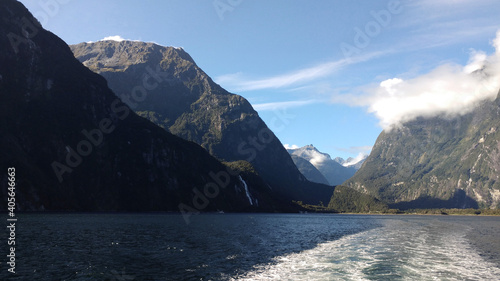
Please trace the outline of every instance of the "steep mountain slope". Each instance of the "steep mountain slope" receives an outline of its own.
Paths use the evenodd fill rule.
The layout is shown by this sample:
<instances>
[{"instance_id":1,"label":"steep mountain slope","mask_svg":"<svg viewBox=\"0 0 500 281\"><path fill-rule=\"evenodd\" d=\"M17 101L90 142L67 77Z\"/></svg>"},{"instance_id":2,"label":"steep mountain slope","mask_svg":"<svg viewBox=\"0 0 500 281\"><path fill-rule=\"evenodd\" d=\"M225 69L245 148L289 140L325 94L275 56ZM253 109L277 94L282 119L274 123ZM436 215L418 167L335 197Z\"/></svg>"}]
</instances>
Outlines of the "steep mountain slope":
<instances>
[{"instance_id":1,"label":"steep mountain slope","mask_svg":"<svg viewBox=\"0 0 500 281\"><path fill-rule=\"evenodd\" d=\"M184 203L183 211L205 211L221 209L230 211L263 210L271 211L277 208L267 185L248 172L229 174L227 167L214 158L198 145L175 136L133 113L130 108L121 102L107 86L105 79L91 71L76 60L68 46L59 38L41 27L38 22L21 3L13 0L1 0L0 5L0 161L1 202L7 203L7 167L14 167L16 172L16 201L18 210L71 210L86 211L109 210L138 211L179 211L179 204Z\"/></svg>"},{"instance_id":2,"label":"steep mountain slope","mask_svg":"<svg viewBox=\"0 0 500 281\"><path fill-rule=\"evenodd\" d=\"M331 159L330 155L323 153L319 151L312 145L307 145L297 149L288 149L288 152L293 156L298 157L307 161L313 165L326 179L330 185L340 185L355 174L356 169L352 167L345 167L335 161ZM297 166L302 173L311 180L310 176L313 176L308 170L303 168L305 166L299 163ZM295 163L297 164L297 160Z\"/></svg>"},{"instance_id":3,"label":"steep mountain slope","mask_svg":"<svg viewBox=\"0 0 500 281\"><path fill-rule=\"evenodd\" d=\"M244 160L250 162L261 177L267 182L280 198L299 200L312 203L325 202L329 199L333 191L331 187L308 182L299 171L279 140L268 128L248 102L240 96L229 93L218 85L196 65L192 58L182 48L165 47L150 43L126 41L101 41L93 43L83 43L71 46L73 53L83 64L106 78L110 86L120 98L139 114L176 135L199 144L206 149L214 156L224 161Z\"/></svg>"},{"instance_id":4,"label":"steep mountain slope","mask_svg":"<svg viewBox=\"0 0 500 281\"><path fill-rule=\"evenodd\" d=\"M450 207L465 208L469 207L500 208L500 96L494 101L485 101L471 113L453 118L438 117L432 118L422 118L406 123L400 127L380 134L370 155L361 169L345 185L372 195L385 202L394 203L396 207L407 208Z\"/></svg>"}]
</instances>

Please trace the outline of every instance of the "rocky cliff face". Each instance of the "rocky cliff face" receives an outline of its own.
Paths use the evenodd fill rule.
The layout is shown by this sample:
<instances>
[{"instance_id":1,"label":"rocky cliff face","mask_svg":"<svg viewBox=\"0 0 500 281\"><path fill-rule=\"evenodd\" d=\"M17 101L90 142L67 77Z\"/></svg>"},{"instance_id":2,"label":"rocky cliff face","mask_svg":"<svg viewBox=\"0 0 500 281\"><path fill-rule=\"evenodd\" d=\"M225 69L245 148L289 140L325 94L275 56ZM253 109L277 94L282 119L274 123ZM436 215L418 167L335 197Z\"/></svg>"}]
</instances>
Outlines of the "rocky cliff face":
<instances>
[{"instance_id":1,"label":"rocky cliff face","mask_svg":"<svg viewBox=\"0 0 500 281\"><path fill-rule=\"evenodd\" d=\"M334 190L327 186L311 183L300 173L279 140L260 118L257 113L243 97L229 93L218 85L196 65L192 58L183 50L178 48L160 46L152 43L125 41L101 41L93 43L83 43L71 46L74 56L92 70L106 78L111 89L137 113L176 135L199 144L217 158L228 162L243 160L251 163L260 176L266 181L280 198L299 200L311 203L326 202Z\"/></svg>"},{"instance_id":2,"label":"rocky cliff face","mask_svg":"<svg viewBox=\"0 0 500 281\"><path fill-rule=\"evenodd\" d=\"M500 96L493 101L485 101L471 113L453 118L440 117L432 118L421 118L403 125L388 132L382 132L366 162L353 178L347 181L345 185L372 195L386 202L395 203L395 207L406 208L449 207L464 208L471 207L500 208Z\"/></svg>"},{"instance_id":3,"label":"rocky cliff face","mask_svg":"<svg viewBox=\"0 0 500 281\"><path fill-rule=\"evenodd\" d=\"M242 211L276 210L280 208L271 194L271 190L255 175L248 172L234 173L198 145L175 136L134 113L129 107L120 101L108 87L105 79L91 71L75 59L69 47L55 35L43 29L22 4L13 0L2 0L0 4L0 169L0 181L5 188L7 181L7 167L15 167L17 184L16 202L19 210L67 210L90 211L112 210L133 211L179 211L179 204L184 204L184 211L208 211L213 210ZM1 202L7 200L7 188L0 190ZM179 51L179 57L187 55Z\"/></svg>"}]
</instances>

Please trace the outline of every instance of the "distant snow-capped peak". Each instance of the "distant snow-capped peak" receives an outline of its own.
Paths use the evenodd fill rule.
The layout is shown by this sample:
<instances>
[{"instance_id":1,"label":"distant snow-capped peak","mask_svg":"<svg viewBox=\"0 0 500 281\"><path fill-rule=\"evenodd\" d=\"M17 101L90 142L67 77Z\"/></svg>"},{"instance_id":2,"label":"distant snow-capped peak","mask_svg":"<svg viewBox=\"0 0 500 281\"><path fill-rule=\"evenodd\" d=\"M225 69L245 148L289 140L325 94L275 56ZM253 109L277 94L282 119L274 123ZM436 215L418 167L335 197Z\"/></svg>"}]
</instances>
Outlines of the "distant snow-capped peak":
<instances>
[{"instance_id":1,"label":"distant snow-capped peak","mask_svg":"<svg viewBox=\"0 0 500 281\"><path fill-rule=\"evenodd\" d=\"M332 160L329 154L320 152L318 149L311 144L312 145L308 145L301 147L297 147L296 145L290 146L289 145L285 145L290 154L295 155L301 157L305 159L315 166L320 165L325 162L329 160Z\"/></svg>"}]
</instances>

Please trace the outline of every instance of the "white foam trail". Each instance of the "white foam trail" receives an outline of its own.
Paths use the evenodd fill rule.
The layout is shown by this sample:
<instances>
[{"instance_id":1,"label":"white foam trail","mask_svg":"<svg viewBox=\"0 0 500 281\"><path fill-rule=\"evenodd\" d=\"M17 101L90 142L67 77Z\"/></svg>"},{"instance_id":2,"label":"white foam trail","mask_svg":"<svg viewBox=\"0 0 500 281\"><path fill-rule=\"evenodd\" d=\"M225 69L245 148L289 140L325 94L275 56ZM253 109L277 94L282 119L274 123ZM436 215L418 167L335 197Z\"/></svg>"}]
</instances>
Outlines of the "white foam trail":
<instances>
[{"instance_id":1,"label":"white foam trail","mask_svg":"<svg viewBox=\"0 0 500 281\"><path fill-rule=\"evenodd\" d=\"M428 224L415 221L387 220L386 226L353 235L347 236L335 241L319 244L316 248L297 253L276 257L273 263L255 266L254 270L249 272L242 276L234 276L232 280L408 280L497 280L500 275L500 268L495 264L484 260L465 238L469 229L453 224L446 225L444 230L442 221Z\"/></svg>"}]
</instances>

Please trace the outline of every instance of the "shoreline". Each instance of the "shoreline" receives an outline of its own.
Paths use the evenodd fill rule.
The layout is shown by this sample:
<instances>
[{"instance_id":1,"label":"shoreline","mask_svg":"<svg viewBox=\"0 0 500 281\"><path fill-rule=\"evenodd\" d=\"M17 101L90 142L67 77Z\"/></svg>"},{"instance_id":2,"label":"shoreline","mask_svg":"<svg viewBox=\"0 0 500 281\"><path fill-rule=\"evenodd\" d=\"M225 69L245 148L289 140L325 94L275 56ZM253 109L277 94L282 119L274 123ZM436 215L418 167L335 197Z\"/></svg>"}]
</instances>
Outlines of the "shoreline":
<instances>
[{"instance_id":1,"label":"shoreline","mask_svg":"<svg viewBox=\"0 0 500 281\"><path fill-rule=\"evenodd\" d=\"M478 213L469 213L467 208L460 212L461 211L456 212L455 209L435 209L422 209L422 212L413 212L413 210L393 212L339 212L332 210L308 210L297 212L218 212L200 212L199 215L208 214L222 214L220 215L229 214L325 214L348 215L375 215L408 216L414 215L425 216L455 216L478 217L500 217L500 209L490 209L476 210L482 212ZM153 215L158 214L183 215L181 212L171 211L113 211L20 211L16 213L24 215L27 214L91 214L96 215L100 214L104 215L117 214L142 214L144 215L149 214ZM0 214L8 214L8 212L2 211Z\"/></svg>"}]
</instances>

